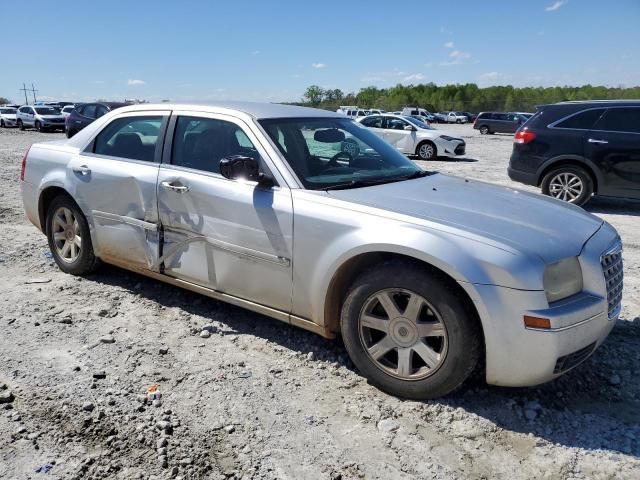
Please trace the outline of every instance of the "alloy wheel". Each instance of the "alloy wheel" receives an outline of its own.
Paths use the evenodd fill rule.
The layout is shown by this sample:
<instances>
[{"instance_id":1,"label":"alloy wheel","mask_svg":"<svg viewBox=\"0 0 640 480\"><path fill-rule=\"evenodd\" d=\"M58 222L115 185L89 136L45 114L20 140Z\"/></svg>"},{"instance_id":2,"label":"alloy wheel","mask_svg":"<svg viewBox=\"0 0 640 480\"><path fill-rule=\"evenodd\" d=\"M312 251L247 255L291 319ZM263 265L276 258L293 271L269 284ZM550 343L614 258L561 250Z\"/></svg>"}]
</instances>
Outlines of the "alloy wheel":
<instances>
[{"instance_id":1,"label":"alloy wheel","mask_svg":"<svg viewBox=\"0 0 640 480\"><path fill-rule=\"evenodd\" d=\"M360 339L365 350L375 365L388 374L403 380L420 380L434 374L443 363L447 353L448 337L445 326L439 314L425 298L408 290L391 288L378 291L366 301L359 317L359 329Z\"/></svg>"},{"instance_id":2,"label":"alloy wheel","mask_svg":"<svg viewBox=\"0 0 640 480\"><path fill-rule=\"evenodd\" d=\"M433 157L434 155L434 149L432 145L427 143L420 146L419 153L420 158L425 159L429 159Z\"/></svg>"},{"instance_id":3,"label":"alloy wheel","mask_svg":"<svg viewBox=\"0 0 640 480\"><path fill-rule=\"evenodd\" d=\"M76 261L81 253L82 241L78 220L70 209L66 207L60 207L55 212L52 218L52 231L54 247L59 258L66 263L72 263Z\"/></svg>"},{"instance_id":4,"label":"alloy wheel","mask_svg":"<svg viewBox=\"0 0 640 480\"><path fill-rule=\"evenodd\" d=\"M580 177L572 173L566 172L560 172L552 178L549 184L549 193L552 197L572 203L576 201L582 194L584 189L584 185Z\"/></svg>"}]
</instances>

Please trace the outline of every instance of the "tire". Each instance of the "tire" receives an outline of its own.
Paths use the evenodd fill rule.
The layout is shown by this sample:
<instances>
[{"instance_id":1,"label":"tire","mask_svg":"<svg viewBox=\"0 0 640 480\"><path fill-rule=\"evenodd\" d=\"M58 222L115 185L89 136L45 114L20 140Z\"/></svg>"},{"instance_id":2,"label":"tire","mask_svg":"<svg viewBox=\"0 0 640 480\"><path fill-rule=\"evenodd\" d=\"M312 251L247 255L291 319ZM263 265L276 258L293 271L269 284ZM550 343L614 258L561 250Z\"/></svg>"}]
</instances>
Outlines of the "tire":
<instances>
[{"instance_id":1,"label":"tire","mask_svg":"<svg viewBox=\"0 0 640 480\"><path fill-rule=\"evenodd\" d=\"M5 128L5 125L4 120L0 120L0 128Z\"/></svg>"},{"instance_id":2,"label":"tire","mask_svg":"<svg viewBox=\"0 0 640 480\"><path fill-rule=\"evenodd\" d=\"M459 388L475 369L481 356L482 334L478 323L464 301L441 275L406 261L393 260L373 267L358 277L349 291L341 310L341 331L346 349L357 368L373 385L390 394L400 397L418 400L432 399L446 395ZM423 305L411 311L409 299L418 299L414 305ZM385 304L393 308L384 307L379 298L386 298Z\"/></svg>"},{"instance_id":3,"label":"tire","mask_svg":"<svg viewBox=\"0 0 640 480\"><path fill-rule=\"evenodd\" d=\"M23 120L18 120L17 122L18 128L22 131L26 130L25 129L24 125L22 121Z\"/></svg>"},{"instance_id":4,"label":"tire","mask_svg":"<svg viewBox=\"0 0 640 480\"><path fill-rule=\"evenodd\" d=\"M564 165L552 170L544 176L541 185L542 193L557 199L581 206L587 203L591 198L594 192L594 184L591 175L584 169L578 166L572 165Z\"/></svg>"},{"instance_id":5,"label":"tire","mask_svg":"<svg viewBox=\"0 0 640 480\"><path fill-rule=\"evenodd\" d=\"M39 121L36 121L34 124L34 128L39 132L43 132L44 131L42 125Z\"/></svg>"},{"instance_id":6,"label":"tire","mask_svg":"<svg viewBox=\"0 0 640 480\"><path fill-rule=\"evenodd\" d=\"M425 161L430 160L437 158L437 150L436 146L431 142L427 141L419 144L416 150L416 154L420 159Z\"/></svg>"},{"instance_id":7,"label":"tire","mask_svg":"<svg viewBox=\"0 0 640 480\"><path fill-rule=\"evenodd\" d=\"M485 125L483 125L479 127L479 130L482 135L485 135L490 133L489 127Z\"/></svg>"},{"instance_id":8,"label":"tire","mask_svg":"<svg viewBox=\"0 0 640 480\"><path fill-rule=\"evenodd\" d=\"M67 130L65 130L66 137L68 138L72 138L75 134L75 132L73 130L69 129Z\"/></svg>"},{"instance_id":9,"label":"tire","mask_svg":"<svg viewBox=\"0 0 640 480\"><path fill-rule=\"evenodd\" d=\"M49 246L54 259L62 271L74 275L84 275L92 272L99 266L99 260L95 257L91 240L89 227L85 217L74 201L66 195L61 195L53 199L48 208L46 218L46 229ZM68 244L68 250L64 246ZM71 240L72 235L76 236Z\"/></svg>"}]
</instances>

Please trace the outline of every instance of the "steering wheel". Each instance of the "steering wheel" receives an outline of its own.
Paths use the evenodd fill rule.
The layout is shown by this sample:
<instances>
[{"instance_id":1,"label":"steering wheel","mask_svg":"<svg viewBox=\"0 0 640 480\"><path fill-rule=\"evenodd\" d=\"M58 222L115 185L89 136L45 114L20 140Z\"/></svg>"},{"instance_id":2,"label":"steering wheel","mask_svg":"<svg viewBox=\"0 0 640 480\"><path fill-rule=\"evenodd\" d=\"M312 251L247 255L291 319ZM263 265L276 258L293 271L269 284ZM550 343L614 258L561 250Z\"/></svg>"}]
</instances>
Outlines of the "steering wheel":
<instances>
[{"instance_id":1,"label":"steering wheel","mask_svg":"<svg viewBox=\"0 0 640 480\"><path fill-rule=\"evenodd\" d=\"M349 164L353 159L353 158L351 154L345 151L340 151L333 156L326 165L326 168L330 168L338 166L338 159L342 157L343 158L349 161Z\"/></svg>"}]
</instances>

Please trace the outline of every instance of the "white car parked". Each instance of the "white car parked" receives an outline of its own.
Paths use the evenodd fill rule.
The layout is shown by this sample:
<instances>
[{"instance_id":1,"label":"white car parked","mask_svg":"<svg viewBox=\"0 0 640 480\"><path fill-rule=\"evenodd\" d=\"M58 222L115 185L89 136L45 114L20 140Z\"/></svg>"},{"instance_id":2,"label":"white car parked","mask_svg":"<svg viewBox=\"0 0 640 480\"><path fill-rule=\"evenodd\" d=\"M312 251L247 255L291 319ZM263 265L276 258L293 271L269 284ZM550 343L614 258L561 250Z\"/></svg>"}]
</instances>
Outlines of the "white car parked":
<instances>
[{"instance_id":1,"label":"white car parked","mask_svg":"<svg viewBox=\"0 0 640 480\"><path fill-rule=\"evenodd\" d=\"M16 119L16 115L17 109L12 107L0 107L0 128L9 127L13 127L17 126Z\"/></svg>"},{"instance_id":2,"label":"white car parked","mask_svg":"<svg viewBox=\"0 0 640 480\"><path fill-rule=\"evenodd\" d=\"M422 160L429 160L438 157L452 157L465 154L466 144L464 140L447 132L436 129L416 118L410 116L385 114L386 115L374 115L356 120L365 126L406 155L416 155Z\"/></svg>"},{"instance_id":3,"label":"white car parked","mask_svg":"<svg viewBox=\"0 0 640 480\"><path fill-rule=\"evenodd\" d=\"M75 105L67 105L63 107L62 106L61 112L60 112L65 119L66 121L66 119L75 108Z\"/></svg>"}]
</instances>

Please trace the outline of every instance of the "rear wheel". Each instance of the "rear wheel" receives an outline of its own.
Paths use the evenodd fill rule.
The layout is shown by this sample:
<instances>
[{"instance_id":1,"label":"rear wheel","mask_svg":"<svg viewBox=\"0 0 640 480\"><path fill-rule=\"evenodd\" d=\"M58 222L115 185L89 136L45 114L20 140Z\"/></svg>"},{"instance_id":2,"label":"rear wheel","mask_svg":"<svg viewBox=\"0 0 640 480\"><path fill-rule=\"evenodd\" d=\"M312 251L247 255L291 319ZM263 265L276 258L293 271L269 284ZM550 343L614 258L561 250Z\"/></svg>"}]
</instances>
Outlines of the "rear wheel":
<instances>
[{"instance_id":1,"label":"rear wheel","mask_svg":"<svg viewBox=\"0 0 640 480\"><path fill-rule=\"evenodd\" d=\"M83 214L75 203L67 196L62 195L55 198L51 203L48 209L46 222L48 243L54 259L62 271L75 275L82 275L92 272L98 265L98 260L94 254L88 224Z\"/></svg>"},{"instance_id":2,"label":"rear wheel","mask_svg":"<svg viewBox=\"0 0 640 480\"><path fill-rule=\"evenodd\" d=\"M572 165L566 165L557 168L549 172L543 179L541 187L544 194L577 205L583 205L587 203L594 192L593 182L591 177L587 171L580 167Z\"/></svg>"},{"instance_id":3,"label":"rear wheel","mask_svg":"<svg viewBox=\"0 0 640 480\"><path fill-rule=\"evenodd\" d=\"M484 135L490 133L489 127L485 125L482 125L479 129L480 133Z\"/></svg>"},{"instance_id":4,"label":"rear wheel","mask_svg":"<svg viewBox=\"0 0 640 480\"><path fill-rule=\"evenodd\" d=\"M435 145L431 142L422 142L418 147L416 152L418 156L421 160L430 160L437 157L437 150Z\"/></svg>"},{"instance_id":5,"label":"rear wheel","mask_svg":"<svg viewBox=\"0 0 640 480\"><path fill-rule=\"evenodd\" d=\"M405 398L422 399L436 398L447 394L459 387L471 374L479 361L481 349L481 333L477 323L463 301L442 277L406 261L391 261L377 266L361 275L354 283L343 305L341 315L341 332L349 355L359 370L370 382L388 393Z\"/></svg>"},{"instance_id":6,"label":"rear wheel","mask_svg":"<svg viewBox=\"0 0 640 480\"><path fill-rule=\"evenodd\" d=\"M1 120L0 118L0 128L4 128L5 126L4 120Z\"/></svg>"}]
</instances>

